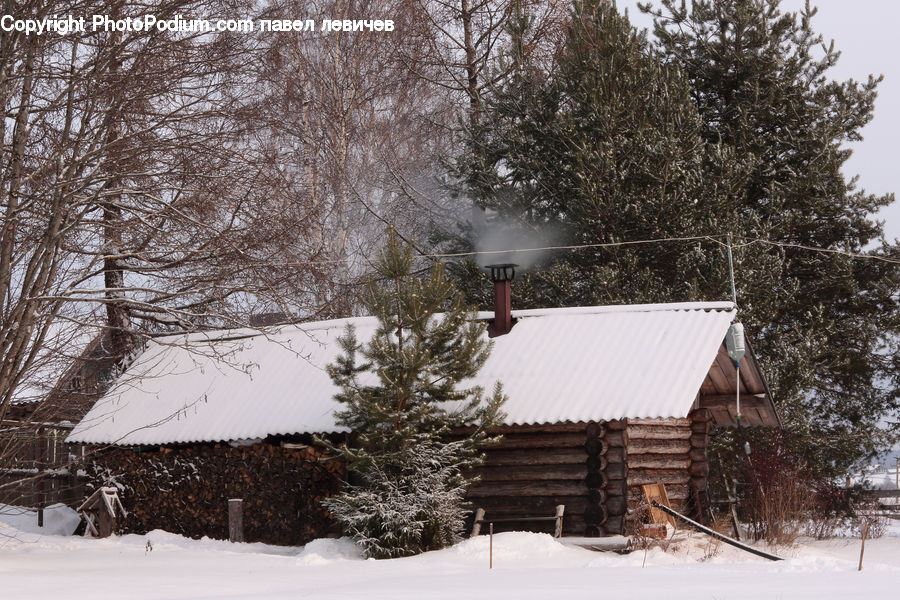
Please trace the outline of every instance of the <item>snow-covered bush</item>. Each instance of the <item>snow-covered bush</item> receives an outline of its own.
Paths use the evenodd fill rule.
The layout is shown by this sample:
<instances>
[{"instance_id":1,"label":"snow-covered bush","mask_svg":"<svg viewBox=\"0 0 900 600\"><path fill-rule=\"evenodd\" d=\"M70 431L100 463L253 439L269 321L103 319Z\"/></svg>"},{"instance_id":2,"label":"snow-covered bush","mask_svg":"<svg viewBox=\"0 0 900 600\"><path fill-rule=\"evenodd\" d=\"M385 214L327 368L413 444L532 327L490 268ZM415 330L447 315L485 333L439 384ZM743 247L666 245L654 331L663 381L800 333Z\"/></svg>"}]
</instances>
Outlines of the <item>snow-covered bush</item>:
<instances>
[{"instance_id":1,"label":"snow-covered bush","mask_svg":"<svg viewBox=\"0 0 900 600\"><path fill-rule=\"evenodd\" d=\"M466 483L461 471L458 443L444 444L429 439L414 444L398 455L387 460L380 457L374 459L360 474L363 481L340 495L327 499L325 505L343 525L347 533L354 536L368 557L391 558L444 547L456 542L465 518L464 496Z\"/></svg>"}]
</instances>

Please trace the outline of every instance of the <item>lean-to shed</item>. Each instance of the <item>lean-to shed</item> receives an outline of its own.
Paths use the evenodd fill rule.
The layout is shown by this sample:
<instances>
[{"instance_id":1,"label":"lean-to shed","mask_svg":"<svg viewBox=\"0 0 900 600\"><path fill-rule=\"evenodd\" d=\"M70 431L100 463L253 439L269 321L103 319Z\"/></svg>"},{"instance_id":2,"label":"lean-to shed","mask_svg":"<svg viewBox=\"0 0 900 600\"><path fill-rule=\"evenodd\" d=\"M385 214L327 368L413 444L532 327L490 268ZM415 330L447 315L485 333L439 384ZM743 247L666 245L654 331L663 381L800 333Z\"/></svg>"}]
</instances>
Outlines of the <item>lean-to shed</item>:
<instances>
[{"instance_id":1,"label":"lean-to shed","mask_svg":"<svg viewBox=\"0 0 900 600\"><path fill-rule=\"evenodd\" d=\"M722 341L737 312L731 303L716 302L530 310L514 312L511 331L494 339L493 352L474 382L489 390L499 379L508 397L502 444L489 450L479 483L469 493L471 502L498 517L549 515L556 504L566 504L565 535L598 535L623 532L625 512L643 483L665 483L675 508L697 511L706 503L708 428L734 426L736 385L742 394L742 423L747 426L778 426L778 417L752 351L742 360L739 383ZM224 536L226 500L268 492L266 519L255 525L251 515L248 538L297 544L323 532L320 517L305 515L332 486L306 469L313 462L333 474L337 473L309 443L313 434L342 434L333 417L335 388L324 369L339 354L338 338L353 324L362 343L375 331L376 319L368 317L273 327L267 331L235 330L161 338L151 342L114 387L96 403L68 438L70 442L117 446L117 463L103 467L131 481L132 495L124 494L127 509L136 498L161 503L144 521L132 521L133 529L163 527L190 534ZM152 500L154 486L139 484L140 478L162 474L178 480L160 483L169 494L184 495L183 502ZM209 502L207 526L187 524L197 520L198 502ZM190 507L192 517L177 514L178 506ZM303 535L278 530L296 529L306 522ZM292 513L278 518L279 509Z\"/></svg>"}]
</instances>

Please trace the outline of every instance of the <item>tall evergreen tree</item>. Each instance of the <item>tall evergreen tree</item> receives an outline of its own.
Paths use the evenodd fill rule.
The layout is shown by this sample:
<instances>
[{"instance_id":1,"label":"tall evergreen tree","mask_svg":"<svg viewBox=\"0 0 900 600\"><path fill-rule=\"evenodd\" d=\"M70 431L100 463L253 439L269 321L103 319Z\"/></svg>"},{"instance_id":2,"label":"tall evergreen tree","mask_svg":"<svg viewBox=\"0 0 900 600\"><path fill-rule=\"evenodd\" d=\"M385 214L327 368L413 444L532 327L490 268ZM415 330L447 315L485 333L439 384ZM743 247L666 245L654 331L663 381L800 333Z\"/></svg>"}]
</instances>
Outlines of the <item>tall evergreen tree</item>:
<instances>
[{"instance_id":1,"label":"tall evergreen tree","mask_svg":"<svg viewBox=\"0 0 900 600\"><path fill-rule=\"evenodd\" d=\"M362 303L379 321L372 339L361 347L351 326L341 341L343 353L328 372L341 390L336 398L344 407L336 414L337 422L357 434L354 443L338 448L356 482L343 493L325 501L325 505L371 557L382 558L405 556L446 546L457 540L466 512L463 499L467 483L466 470L481 461L479 448L493 439L485 431L500 421L503 398L499 383L488 399L479 387L465 387L462 383L476 375L491 351L484 336L485 328L463 301L439 263L433 266L426 278L414 273L412 255L392 232ZM452 428L475 425L475 432L467 436L449 438Z\"/></svg>"},{"instance_id":2,"label":"tall evergreen tree","mask_svg":"<svg viewBox=\"0 0 900 600\"><path fill-rule=\"evenodd\" d=\"M810 434L815 462L844 467L895 440L900 407L897 385L900 326L898 245L887 243L874 213L894 200L893 194L878 196L859 190L840 170L851 154L845 143L861 140L861 129L872 119L879 78L869 76L866 82L830 80L827 73L840 57L831 43L819 59L814 56L823 39L811 27L815 11L808 8L801 14L780 13L780 0L693 1L690 5L665 0L656 12L655 33L665 60L681 68L690 80L692 97L704 122L702 135L708 143L727 144L740 159L747 174L743 184L732 192L733 213L738 219L735 238L748 244L737 252L738 291L743 317L764 360L769 380L791 428ZM765 262L772 266L760 281L754 274L755 265ZM851 258L843 253L868 254L869 260ZM826 249L816 253L800 246Z\"/></svg>"},{"instance_id":3,"label":"tall evergreen tree","mask_svg":"<svg viewBox=\"0 0 900 600\"><path fill-rule=\"evenodd\" d=\"M850 154L841 144L860 138L859 130L871 117L877 81L837 83L825 76L838 56L831 50L819 61L811 56L817 40L808 17L778 14L777 0L699 1L691 11L665 0L656 31L660 45L652 46L605 0L576 0L555 69L542 69L523 60L486 104L480 125L469 131L470 150L457 164L469 192L483 205L526 229L550 227L563 235L560 243L591 245L664 238L662 243L587 248L558 254L522 281L515 289L517 306L538 306L730 299L728 270L722 241L730 234L735 244L737 296L741 314L785 420L808 464L837 473L893 441L900 409L897 388L900 271L896 244L869 250L883 232L871 215L894 196L876 197L855 189L839 170ZM474 288L467 288L475 300L486 301ZM514 48L506 60L518 60Z\"/></svg>"},{"instance_id":4,"label":"tall evergreen tree","mask_svg":"<svg viewBox=\"0 0 900 600\"><path fill-rule=\"evenodd\" d=\"M704 145L701 135L703 125L692 102L688 83L677 67L665 65L652 52L647 42L607 1L580 0L575 3L564 41L554 65L548 68L532 64L513 49L506 60L520 62L501 88L493 91L480 125L470 131L470 150L457 165L478 203L528 232L553 231L561 243L589 245L639 239L703 236L724 230L716 222L727 218L714 209L724 201L736 164L726 179L710 172L706 163L731 165L735 162L716 147ZM633 247L590 248L564 254L524 277L516 289L518 306L556 306L658 301L663 298L702 299L710 289L727 290L727 272L716 244L687 242ZM526 28L527 21L513 24Z\"/></svg>"}]
</instances>

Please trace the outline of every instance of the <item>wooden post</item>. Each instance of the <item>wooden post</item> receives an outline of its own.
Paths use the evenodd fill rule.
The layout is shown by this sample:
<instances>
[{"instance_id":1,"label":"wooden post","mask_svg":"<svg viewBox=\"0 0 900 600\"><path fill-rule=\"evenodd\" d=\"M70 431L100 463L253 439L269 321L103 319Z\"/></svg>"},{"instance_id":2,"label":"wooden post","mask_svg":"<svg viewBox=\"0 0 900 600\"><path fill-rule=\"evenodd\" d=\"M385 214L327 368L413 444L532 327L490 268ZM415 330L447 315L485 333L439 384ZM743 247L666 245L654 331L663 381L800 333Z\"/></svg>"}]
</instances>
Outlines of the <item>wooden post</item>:
<instances>
[{"instance_id":1,"label":"wooden post","mask_svg":"<svg viewBox=\"0 0 900 600\"><path fill-rule=\"evenodd\" d=\"M554 535L555 538L559 538L562 536L563 520L565 505L556 505L556 523Z\"/></svg>"},{"instance_id":2,"label":"wooden post","mask_svg":"<svg viewBox=\"0 0 900 600\"><path fill-rule=\"evenodd\" d=\"M864 550L867 533L869 526L869 520L866 518L863 519L862 535L862 539L860 555L858 571L862 571Z\"/></svg>"},{"instance_id":3,"label":"wooden post","mask_svg":"<svg viewBox=\"0 0 900 600\"><path fill-rule=\"evenodd\" d=\"M37 470L39 474L37 485L38 527L44 527L44 514L43 510L46 504L46 493L45 482L47 467L46 462L47 454L45 446L46 440L43 440L41 436L43 431L42 429L37 429L38 459Z\"/></svg>"},{"instance_id":4,"label":"wooden post","mask_svg":"<svg viewBox=\"0 0 900 600\"><path fill-rule=\"evenodd\" d=\"M733 480L733 491L729 489L728 482L723 474L723 479L728 497L730 508L731 517L736 539L740 541L744 541L740 522L739 521L736 507L737 503L737 484L736 480Z\"/></svg>"},{"instance_id":5,"label":"wooden post","mask_svg":"<svg viewBox=\"0 0 900 600\"><path fill-rule=\"evenodd\" d=\"M489 523L489 569L492 569L492 551L493 529L493 523Z\"/></svg>"},{"instance_id":6,"label":"wooden post","mask_svg":"<svg viewBox=\"0 0 900 600\"><path fill-rule=\"evenodd\" d=\"M475 514L473 526L470 538L471 537L475 537L480 534L481 522L484 518L485 510L482 508L477 508Z\"/></svg>"},{"instance_id":7,"label":"wooden post","mask_svg":"<svg viewBox=\"0 0 900 600\"><path fill-rule=\"evenodd\" d=\"M244 540L242 499L228 499L228 506L229 532L229 540L232 542L243 542Z\"/></svg>"}]
</instances>

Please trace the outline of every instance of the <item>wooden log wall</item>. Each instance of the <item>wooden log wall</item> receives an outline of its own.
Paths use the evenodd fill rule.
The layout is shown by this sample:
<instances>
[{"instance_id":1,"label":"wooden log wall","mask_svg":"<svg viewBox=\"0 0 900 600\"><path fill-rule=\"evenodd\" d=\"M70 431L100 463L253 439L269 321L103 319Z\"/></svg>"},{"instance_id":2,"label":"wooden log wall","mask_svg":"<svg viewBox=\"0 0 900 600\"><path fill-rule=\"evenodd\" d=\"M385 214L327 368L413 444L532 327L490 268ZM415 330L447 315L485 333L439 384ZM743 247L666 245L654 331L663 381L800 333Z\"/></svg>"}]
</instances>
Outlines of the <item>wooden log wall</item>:
<instances>
[{"instance_id":1,"label":"wooden log wall","mask_svg":"<svg viewBox=\"0 0 900 600\"><path fill-rule=\"evenodd\" d=\"M545 516L553 516L556 505L565 504L563 535L584 535L586 527L586 512L594 521L598 516L589 510L589 498L587 480L589 474L588 453L585 446L589 442L588 423L562 423L550 425L504 426L496 431L504 436L501 443L486 450L486 462L474 472L481 479L468 490L467 499L472 506L485 509L486 519ZM526 530L553 533L553 522L516 523L495 523L495 531ZM597 499L602 500L602 469L592 468L590 482L597 493L591 506L598 506ZM596 448L599 431L595 426L592 447L594 459L590 466L603 466Z\"/></svg>"},{"instance_id":2,"label":"wooden log wall","mask_svg":"<svg viewBox=\"0 0 900 600\"><path fill-rule=\"evenodd\" d=\"M584 530L582 535L592 537L601 535L605 530L603 529L607 521L606 501L607 495L606 487L607 483L606 472L608 447L605 441L607 428L602 424L592 422L587 425L584 448L587 456L586 460L587 474L585 478L585 485L587 497L587 504L583 515L584 523Z\"/></svg>"},{"instance_id":3,"label":"wooden log wall","mask_svg":"<svg viewBox=\"0 0 900 600\"><path fill-rule=\"evenodd\" d=\"M606 520L599 532L600 535L625 533L625 517L627 513L627 503L629 468L627 457L628 434L626 422L623 420L607 421L605 427L604 443L606 447L604 457L606 461L605 467L606 483L605 489L606 493L605 506L607 515Z\"/></svg>"},{"instance_id":4,"label":"wooden log wall","mask_svg":"<svg viewBox=\"0 0 900 600\"><path fill-rule=\"evenodd\" d=\"M563 535L594 536L623 533L626 508L628 467L626 457L627 430L624 420L601 423L561 423L549 425L507 426L497 430L504 437L499 445L486 450L486 463L474 473L481 478L468 492L467 498L474 507L486 509L486 519L546 516L551 516L556 505L565 504ZM525 530L553 532L553 523L509 522L495 524L495 531Z\"/></svg>"},{"instance_id":5,"label":"wooden log wall","mask_svg":"<svg viewBox=\"0 0 900 600\"><path fill-rule=\"evenodd\" d=\"M636 509L644 502L642 484L663 483L673 509L680 512L684 511L692 494L690 469L692 460L692 419L659 418L661 419L628 419L627 424L627 439L628 485L629 508Z\"/></svg>"},{"instance_id":6,"label":"wooden log wall","mask_svg":"<svg viewBox=\"0 0 900 600\"><path fill-rule=\"evenodd\" d=\"M709 512L708 483L709 469L707 449L711 417L707 409L693 410L688 418L642 419L629 419L627 427L628 496L629 507L633 510L644 502L642 484L664 483L672 508L706 522Z\"/></svg>"},{"instance_id":7,"label":"wooden log wall","mask_svg":"<svg viewBox=\"0 0 900 600\"><path fill-rule=\"evenodd\" d=\"M701 523L708 523L711 519L711 508L708 487L709 474L710 470L708 456L709 435L713 420L711 412L707 409L696 409L690 414L692 435L690 439L691 443L691 463L689 471L691 477L690 485L692 504L692 516Z\"/></svg>"},{"instance_id":8,"label":"wooden log wall","mask_svg":"<svg viewBox=\"0 0 900 600\"><path fill-rule=\"evenodd\" d=\"M234 498L244 499L244 529L246 541L288 545L300 545L334 531L334 522L320 506L322 498L339 490L343 469L340 461L327 459L321 450L313 446L290 448L262 442L252 446L235 448L225 444L195 445L136 452L126 448L112 448L97 454L87 466L92 476L92 492L98 485L113 484L121 490L120 496L129 517L119 522L123 532L138 533L161 529L195 538L205 536L220 539L228 539L228 500Z\"/></svg>"}]
</instances>

